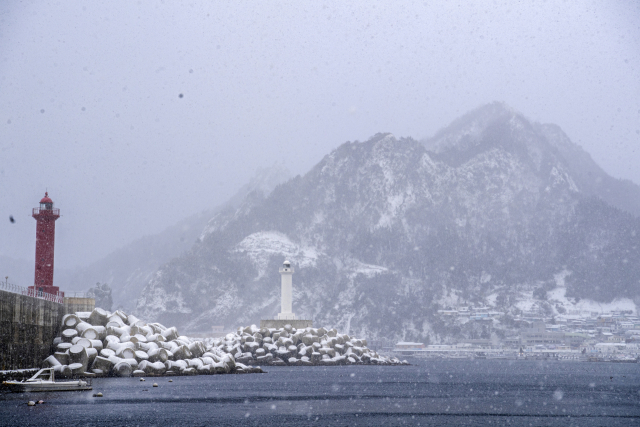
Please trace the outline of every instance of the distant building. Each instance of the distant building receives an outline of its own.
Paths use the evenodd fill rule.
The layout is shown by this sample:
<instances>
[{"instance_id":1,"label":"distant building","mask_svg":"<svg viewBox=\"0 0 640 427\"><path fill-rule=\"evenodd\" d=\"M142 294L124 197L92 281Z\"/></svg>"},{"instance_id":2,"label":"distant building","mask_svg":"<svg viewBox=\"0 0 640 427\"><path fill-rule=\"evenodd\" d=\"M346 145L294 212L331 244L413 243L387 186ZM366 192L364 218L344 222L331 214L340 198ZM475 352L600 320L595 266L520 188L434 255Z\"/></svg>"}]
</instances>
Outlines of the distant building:
<instances>
[{"instance_id":1,"label":"distant building","mask_svg":"<svg viewBox=\"0 0 640 427\"><path fill-rule=\"evenodd\" d=\"M546 326L543 322L536 322L529 328L525 328L521 329L520 333L521 345L527 346L544 345L550 345L548 344L556 345L564 343L565 334L561 332L551 332L547 331Z\"/></svg>"},{"instance_id":2,"label":"distant building","mask_svg":"<svg viewBox=\"0 0 640 427\"><path fill-rule=\"evenodd\" d=\"M424 343L410 342L400 342L396 343L395 348L400 349L420 349L425 348L425 347Z\"/></svg>"}]
</instances>

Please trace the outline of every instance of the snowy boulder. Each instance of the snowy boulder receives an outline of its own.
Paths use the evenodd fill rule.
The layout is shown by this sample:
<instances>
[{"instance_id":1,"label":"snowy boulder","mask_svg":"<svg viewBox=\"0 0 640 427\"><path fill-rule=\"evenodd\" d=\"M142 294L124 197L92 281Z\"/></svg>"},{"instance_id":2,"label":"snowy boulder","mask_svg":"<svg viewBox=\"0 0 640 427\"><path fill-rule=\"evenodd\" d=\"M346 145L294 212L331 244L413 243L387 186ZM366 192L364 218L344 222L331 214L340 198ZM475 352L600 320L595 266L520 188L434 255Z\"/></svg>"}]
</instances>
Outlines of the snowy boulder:
<instances>
[{"instance_id":1,"label":"snowy boulder","mask_svg":"<svg viewBox=\"0 0 640 427\"><path fill-rule=\"evenodd\" d=\"M158 343L159 347L163 348L173 353L179 346L175 342L171 341L167 341L169 342L160 342Z\"/></svg>"},{"instance_id":2,"label":"snowy boulder","mask_svg":"<svg viewBox=\"0 0 640 427\"><path fill-rule=\"evenodd\" d=\"M172 341L178 337L178 332L176 328L175 327L171 327L165 329L160 332L163 337L168 341Z\"/></svg>"},{"instance_id":3,"label":"snowy boulder","mask_svg":"<svg viewBox=\"0 0 640 427\"><path fill-rule=\"evenodd\" d=\"M81 363L73 363L68 366L71 371L72 375L78 375L83 374L86 370L86 366Z\"/></svg>"},{"instance_id":4,"label":"snowy boulder","mask_svg":"<svg viewBox=\"0 0 640 427\"><path fill-rule=\"evenodd\" d=\"M108 343L120 343L120 341L118 337L114 335L107 335L103 341L103 344L105 348L108 348Z\"/></svg>"},{"instance_id":5,"label":"snowy boulder","mask_svg":"<svg viewBox=\"0 0 640 427\"><path fill-rule=\"evenodd\" d=\"M91 369L91 372L97 377L102 377L106 375L105 371L104 371L100 369Z\"/></svg>"},{"instance_id":6,"label":"snowy boulder","mask_svg":"<svg viewBox=\"0 0 640 427\"><path fill-rule=\"evenodd\" d=\"M243 347L244 352L254 353L260 346L257 342L246 342Z\"/></svg>"},{"instance_id":7,"label":"snowy boulder","mask_svg":"<svg viewBox=\"0 0 640 427\"><path fill-rule=\"evenodd\" d=\"M84 321L80 321L76 326L75 328L79 335L82 336L82 333L87 329L92 328L92 325L89 323Z\"/></svg>"},{"instance_id":8,"label":"snowy boulder","mask_svg":"<svg viewBox=\"0 0 640 427\"><path fill-rule=\"evenodd\" d=\"M286 364L282 359L278 358L274 358L271 362L271 365L276 366L286 366Z\"/></svg>"},{"instance_id":9,"label":"snowy boulder","mask_svg":"<svg viewBox=\"0 0 640 427\"><path fill-rule=\"evenodd\" d=\"M244 353L240 356L236 358L236 362L246 364L252 362L254 359L252 353L248 352L246 353Z\"/></svg>"},{"instance_id":10,"label":"snowy boulder","mask_svg":"<svg viewBox=\"0 0 640 427\"><path fill-rule=\"evenodd\" d=\"M108 329L103 326L92 326L92 327L88 329L83 332L82 336L91 340L104 340L107 335L107 330ZM89 331L93 330L93 333Z\"/></svg>"},{"instance_id":11,"label":"snowy boulder","mask_svg":"<svg viewBox=\"0 0 640 427\"><path fill-rule=\"evenodd\" d=\"M169 360L168 351L163 348L156 348L151 350L150 350L148 354L148 359L152 362L158 362L158 361L163 363Z\"/></svg>"},{"instance_id":12,"label":"snowy boulder","mask_svg":"<svg viewBox=\"0 0 640 427\"><path fill-rule=\"evenodd\" d=\"M311 346L314 342L318 342L318 337L310 334L305 334L307 335L302 336L302 342L307 346Z\"/></svg>"},{"instance_id":13,"label":"snowy boulder","mask_svg":"<svg viewBox=\"0 0 640 427\"><path fill-rule=\"evenodd\" d=\"M112 356L115 356L115 351L111 349L106 348L106 349L103 348L99 353L101 357L108 358Z\"/></svg>"},{"instance_id":14,"label":"snowy boulder","mask_svg":"<svg viewBox=\"0 0 640 427\"><path fill-rule=\"evenodd\" d=\"M290 352L284 347L279 347L276 353L277 358L284 360L289 359L287 358L291 357Z\"/></svg>"},{"instance_id":15,"label":"snowy boulder","mask_svg":"<svg viewBox=\"0 0 640 427\"><path fill-rule=\"evenodd\" d=\"M189 352L191 353L192 357L199 357L203 355L205 353L206 349L201 341L193 341L195 342L191 342L188 346Z\"/></svg>"},{"instance_id":16,"label":"snowy boulder","mask_svg":"<svg viewBox=\"0 0 640 427\"><path fill-rule=\"evenodd\" d=\"M95 358L97 357L98 353L98 351L94 348L85 348L85 351L87 355L87 365L90 366Z\"/></svg>"},{"instance_id":17,"label":"snowy boulder","mask_svg":"<svg viewBox=\"0 0 640 427\"><path fill-rule=\"evenodd\" d=\"M107 358L101 356L97 356L94 360L93 364L92 365L92 369L99 369L103 371L104 372L109 372L113 366L113 363Z\"/></svg>"},{"instance_id":18,"label":"snowy boulder","mask_svg":"<svg viewBox=\"0 0 640 427\"><path fill-rule=\"evenodd\" d=\"M174 362L170 361L167 362L170 367L171 365L171 369L177 371L175 372L179 372L183 370L188 368L188 365L186 361L182 360L178 360Z\"/></svg>"},{"instance_id":19,"label":"snowy boulder","mask_svg":"<svg viewBox=\"0 0 640 427\"><path fill-rule=\"evenodd\" d=\"M139 362L141 362L143 360L149 360L149 357L147 353L143 351L139 350L135 351L134 352L134 358Z\"/></svg>"},{"instance_id":20,"label":"snowy boulder","mask_svg":"<svg viewBox=\"0 0 640 427\"><path fill-rule=\"evenodd\" d=\"M188 359L186 361L189 367L192 367L197 369L198 367L203 366L203 362L199 359Z\"/></svg>"},{"instance_id":21,"label":"snowy boulder","mask_svg":"<svg viewBox=\"0 0 640 427\"><path fill-rule=\"evenodd\" d=\"M123 346L118 349L115 354L119 357L125 359L131 359L135 358L135 355L134 350L128 347Z\"/></svg>"},{"instance_id":22,"label":"snowy boulder","mask_svg":"<svg viewBox=\"0 0 640 427\"><path fill-rule=\"evenodd\" d=\"M69 356L68 352L55 352L53 356L63 365L68 365L69 363Z\"/></svg>"},{"instance_id":23,"label":"snowy boulder","mask_svg":"<svg viewBox=\"0 0 640 427\"><path fill-rule=\"evenodd\" d=\"M138 333L134 334L136 335L131 336L130 340L135 342L138 342L145 343L148 341L145 335ZM134 340L135 338L135 341Z\"/></svg>"},{"instance_id":24,"label":"snowy boulder","mask_svg":"<svg viewBox=\"0 0 640 427\"><path fill-rule=\"evenodd\" d=\"M149 323L148 326L152 327L154 331L154 333L159 334L168 328L161 324L156 322L152 323Z\"/></svg>"},{"instance_id":25,"label":"snowy boulder","mask_svg":"<svg viewBox=\"0 0 640 427\"><path fill-rule=\"evenodd\" d=\"M72 372L69 366L67 365L58 365L54 367L54 373L55 377L68 378L72 376Z\"/></svg>"},{"instance_id":26,"label":"snowy boulder","mask_svg":"<svg viewBox=\"0 0 640 427\"><path fill-rule=\"evenodd\" d=\"M63 330L70 329L75 329L76 326L80 323L80 319L74 314L68 314L64 316L63 315L62 324L62 328Z\"/></svg>"},{"instance_id":27,"label":"snowy boulder","mask_svg":"<svg viewBox=\"0 0 640 427\"><path fill-rule=\"evenodd\" d=\"M139 365L136 359L130 358L126 358L121 361L128 363L134 371L135 370L137 369Z\"/></svg>"},{"instance_id":28,"label":"snowy boulder","mask_svg":"<svg viewBox=\"0 0 640 427\"><path fill-rule=\"evenodd\" d=\"M132 326L142 326L146 324L135 316L133 315L128 315L126 321L127 325Z\"/></svg>"},{"instance_id":29,"label":"snowy boulder","mask_svg":"<svg viewBox=\"0 0 640 427\"><path fill-rule=\"evenodd\" d=\"M197 370L191 367L190 367L182 370L181 373L183 375L195 375L197 374Z\"/></svg>"},{"instance_id":30,"label":"snowy boulder","mask_svg":"<svg viewBox=\"0 0 640 427\"><path fill-rule=\"evenodd\" d=\"M91 313L89 317L89 323L92 325L98 326L99 325L104 327L107 324L108 320L108 314L105 310L96 307Z\"/></svg>"},{"instance_id":31,"label":"snowy boulder","mask_svg":"<svg viewBox=\"0 0 640 427\"><path fill-rule=\"evenodd\" d=\"M69 350L69 358L72 363L79 363L85 367L85 371L88 361L87 348L77 344L72 346Z\"/></svg>"},{"instance_id":32,"label":"snowy boulder","mask_svg":"<svg viewBox=\"0 0 640 427\"><path fill-rule=\"evenodd\" d=\"M267 353L263 356L258 356L256 359L258 363L265 364L270 364L273 360L274 358L272 354L271 353Z\"/></svg>"},{"instance_id":33,"label":"snowy boulder","mask_svg":"<svg viewBox=\"0 0 640 427\"><path fill-rule=\"evenodd\" d=\"M72 342L73 338L77 337L78 335L78 331L74 329L65 329L61 334L61 338L63 342Z\"/></svg>"},{"instance_id":34,"label":"snowy boulder","mask_svg":"<svg viewBox=\"0 0 640 427\"><path fill-rule=\"evenodd\" d=\"M41 365L45 368L53 367L61 365L60 361L55 357L52 355L43 360L43 365Z\"/></svg>"},{"instance_id":35,"label":"snowy boulder","mask_svg":"<svg viewBox=\"0 0 640 427\"><path fill-rule=\"evenodd\" d=\"M308 357L304 356L299 360L299 363L297 363L301 366L313 366L313 364Z\"/></svg>"},{"instance_id":36,"label":"snowy boulder","mask_svg":"<svg viewBox=\"0 0 640 427\"><path fill-rule=\"evenodd\" d=\"M90 319L91 312L76 312L75 315L79 318L81 322L89 322L89 317Z\"/></svg>"},{"instance_id":37,"label":"snowy boulder","mask_svg":"<svg viewBox=\"0 0 640 427\"><path fill-rule=\"evenodd\" d=\"M127 362L122 361L114 365L112 371L115 376L124 377L130 377L133 371L131 367Z\"/></svg>"},{"instance_id":38,"label":"snowy boulder","mask_svg":"<svg viewBox=\"0 0 640 427\"><path fill-rule=\"evenodd\" d=\"M166 370L166 367L164 363L160 362L148 362L144 371L150 373L154 374L159 375L163 374Z\"/></svg>"},{"instance_id":39,"label":"snowy boulder","mask_svg":"<svg viewBox=\"0 0 640 427\"><path fill-rule=\"evenodd\" d=\"M91 344L91 340L87 339L88 338L78 337L78 336L72 339L72 344L76 345L80 345L86 348L90 348L92 346Z\"/></svg>"},{"instance_id":40,"label":"snowy boulder","mask_svg":"<svg viewBox=\"0 0 640 427\"><path fill-rule=\"evenodd\" d=\"M196 369L199 375L200 374L210 374L211 372L212 367L209 365L202 365Z\"/></svg>"},{"instance_id":41,"label":"snowy boulder","mask_svg":"<svg viewBox=\"0 0 640 427\"><path fill-rule=\"evenodd\" d=\"M70 343L62 342L57 345L56 348L58 352L65 352L74 344Z\"/></svg>"},{"instance_id":42,"label":"snowy boulder","mask_svg":"<svg viewBox=\"0 0 640 427\"><path fill-rule=\"evenodd\" d=\"M151 334L146 337L148 342L153 342L164 341L164 337L162 335L156 334Z\"/></svg>"}]
</instances>

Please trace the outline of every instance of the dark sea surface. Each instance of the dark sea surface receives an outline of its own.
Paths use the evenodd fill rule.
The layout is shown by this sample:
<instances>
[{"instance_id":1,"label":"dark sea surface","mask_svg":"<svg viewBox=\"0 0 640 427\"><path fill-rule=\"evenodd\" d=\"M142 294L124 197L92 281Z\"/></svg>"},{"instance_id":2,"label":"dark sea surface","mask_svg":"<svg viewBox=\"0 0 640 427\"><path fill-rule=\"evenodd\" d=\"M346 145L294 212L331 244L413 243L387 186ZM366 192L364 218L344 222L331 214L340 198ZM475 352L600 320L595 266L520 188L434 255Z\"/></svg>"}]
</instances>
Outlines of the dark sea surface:
<instances>
[{"instance_id":1,"label":"dark sea surface","mask_svg":"<svg viewBox=\"0 0 640 427\"><path fill-rule=\"evenodd\" d=\"M399 425L458 426L640 426L640 364L634 364L484 360L415 361L413 366L265 367L266 374L223 375L184 377L167 377L147 378L143 383L137 378L114 378L94 379L94 391L19 394L3 392L0 396L0 425L5 426L290 426L391 426ZM44 399L45 404L28 407L26 401ZM100 391L105 397L92 397ZM151 387L155 381L160 387Z\"/></svg>"}]
</instances>

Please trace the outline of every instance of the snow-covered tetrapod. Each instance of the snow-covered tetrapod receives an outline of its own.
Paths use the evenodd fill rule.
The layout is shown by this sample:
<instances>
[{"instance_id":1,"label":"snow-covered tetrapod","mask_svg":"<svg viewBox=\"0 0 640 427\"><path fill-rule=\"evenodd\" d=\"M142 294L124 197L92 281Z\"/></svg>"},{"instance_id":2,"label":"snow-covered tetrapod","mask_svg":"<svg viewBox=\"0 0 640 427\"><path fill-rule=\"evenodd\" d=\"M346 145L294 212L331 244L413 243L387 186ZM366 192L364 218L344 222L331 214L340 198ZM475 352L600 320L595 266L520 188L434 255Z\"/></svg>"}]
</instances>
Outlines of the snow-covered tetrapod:
<instances>
[{"instance_id":1,"label":"snow-covered tetrapod","mask_svg":"<svg viewBox=\"0 0 640 427\"><path fill-rule=\"evenodd\" d=\"M259 328L254 325L238 329L235 333L229 333L224 338L199 340L180 335L175 327L168 328L158 323L147 323L131 315L118 311L111 313L96 307L92 312L80 312L63 317L61 336L54 340L55 353L43 361L44 367L53 367L57 376L132 376L219 374L224 373L256 373L263 372L259 365L329 365L352 364L403 364L399 360L382 356L366 347L366 341L340 334L334 329L315 328L296 329L287 324L284 328Z\"/></svg>"}]
</instances>

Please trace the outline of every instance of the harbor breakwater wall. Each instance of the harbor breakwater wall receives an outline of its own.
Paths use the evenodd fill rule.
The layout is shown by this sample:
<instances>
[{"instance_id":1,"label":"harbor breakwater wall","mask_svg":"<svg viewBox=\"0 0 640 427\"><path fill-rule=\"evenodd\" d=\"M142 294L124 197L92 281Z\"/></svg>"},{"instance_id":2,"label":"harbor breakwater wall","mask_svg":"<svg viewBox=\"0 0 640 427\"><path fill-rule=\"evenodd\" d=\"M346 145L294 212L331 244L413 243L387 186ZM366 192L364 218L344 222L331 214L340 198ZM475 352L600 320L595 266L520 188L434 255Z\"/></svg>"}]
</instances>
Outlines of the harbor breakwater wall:
<instances>
[{"instance_id":1,"label":"harbor breakwater wall","mask_svg":"<svg viewBox=\"0 0 640 427\"><path fill-rule=\"evenodd\" d=\"M65 313L65 305L43 299L0 290L0 370L33 368L41 365L43 359L53 353L53 340L58 334L62 318Z\"/></svg>"}]
</instances>

